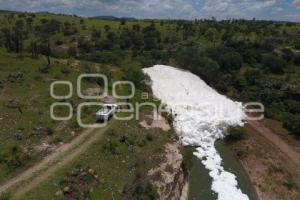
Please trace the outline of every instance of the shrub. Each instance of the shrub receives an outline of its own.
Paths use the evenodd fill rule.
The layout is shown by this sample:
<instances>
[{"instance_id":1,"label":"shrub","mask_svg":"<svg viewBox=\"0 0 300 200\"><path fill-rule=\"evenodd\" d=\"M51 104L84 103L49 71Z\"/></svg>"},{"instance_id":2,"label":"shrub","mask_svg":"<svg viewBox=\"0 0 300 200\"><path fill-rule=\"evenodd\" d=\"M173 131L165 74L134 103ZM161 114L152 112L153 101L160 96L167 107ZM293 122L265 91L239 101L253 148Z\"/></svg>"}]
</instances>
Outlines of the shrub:
<instances>
[{"instance_id":1,"label":"shrub","mask_svg":"<svg viewBox=\"0 0 300 200\"><path fill-rule=\"evenodd\" d=\"M295 43L295 47L296 49L300 50L300 39L298 39Z\"/></svg>"},{"instance_id":2,"label":"shrub","mask_svg":"<svg viewBox=\"0 0 300 200\"><path fill-rule=\"evenodd\" d=\"M72 73L71 72L71 70L69 66L63 66L61 69L61 73L66 74Z\"/></svg>"},{"instance_id":3,"label":"shrub","mask_svg":"<svg viewBox=\"0 0 300 200\"><path fill-rule=\"evenodd\" d=\"M183 158L182 167L184 171L184 172L188 174L191 170L193 167L193 160L194 154L193 156L194 149L190 147L186 147L184 148L183 148L182 152Z\"/></svg>"},{"instance_id":4,"label":"shrub","mask_svg":"<svg viewBox=\"0 0 300 200\"><path fill-rule=\"evenodd\" d=\"M2 193L0 196L0 200L7 200L11 199L11 194L7 193Z\"/></svg>"},{"instance_id":5,"label":"shrub","mask_svg":"<svg viewBox=\"0 0 300 200\"><path fill-rule=\"evenodd\" d=\"M293 60L294 56L294 54L292 50L286 48L282 50L282 58L287 62L289 62Z\"/></svg>"},{"instance_id":6,"label":"shrub","mask_svg":"<svg viewBox=\"0 0 300 200\"><path fill-rule=\"evenodd\" d=\"M233 141L236 141L241 140L245 138L245 131L243 127L231 127L228 131L229 136L228 134L227 138Z\"/></svg>"},{"instance_id":7,"label":"shrub","mask_svg":"<svg viewBox=\"0 0 300 200\"><path fill-rule=\"evenodd\" d=\"M264 67L268 69L271 73L278 74L282 74L283 72L283 70L286 66L286 62L281 58L277 56L273 55L267 55L263 57L262 63Z\"/></svg>"},{"instance_id":8,"label":"shrub","mask_svg":"<svg viewBox=\"0 0 300 200\"><path fill-rule=\"evenodd\" d=\"M220 67L217 62L207 57L204 57L203 59L202 57L198 65L192 71L198 75L205 81L209 83L214 83L217 81L216 76L218 76Z\"/></svg>"},{"instance_id":9,"label":"shrub","mask_svg":"<svg viewBox=\"0 0 300 200\"><path fill-rule=\"evenodd\" d=\"M153 140L153 136L150 134L148 134L147 133L146 138L148 141L152 141Z\"/></svg>"},{"instance_id":10,"label":"shrub","mask_svg":"<svg viewBox=\"0 0 300 200\"><path fill-rule=\"evenodd\" d=\"M149 183L141 183L136 186L132 195L133 197L133 199L144 200L153 200L157 199L157 194L155 190L151 184Z\"/></svg>"},{"instance_id":11,"label":"shrub","mask_svg":"<svg viewBox=\"0 0 300 200\"><path fill-rule=\"evenodd\" d=\"M293 134L298 135L296 136L300 136L300 115L294 115L291 114L287 115L284 119L283 123L283 127L287 129Z\"/></svg>"},{"instance_id":12,"label":"shrub","mask_svg":"<svg viewBox=\"0 0 300 200\"><path fill-rule=\"evenodd\" d=\"M295 55L294 64L300 67L300 55L297 55L296 57Z\"/></svg>"},{"instance_id":13,"label":"shrub","mask_svg":"<svg viewBox=\"0 0 300 200\"><path fill-rule=\"evenodd\" d=\"M235 69L236 70L241 68L242 67L243 59L239 53L235 52L228 52L230 53L226 53L220 56L219 61L219 63L222 69L227 70Z\"/></svg>"},{"instance_id":14,"label":"shrub","mask_svg":"<svg viewBox=\"0 0 300 200\"><path fill-rule=\"evenodd\" d=\"M102 145L102 148L103 152L108 153L110 155L120 155L121 153L120 149L119 148L117 143L113 142L110 142L107 144Z\"/></svg>"},{"instance_id":15,"label":"shrub","mask_svg":"<svg viewBox=\"0 0 300 200\"><path fill-rule=\"evenodd\" d=\"M76 57L77 55L77 51L78 51L77 47L73 46L69 47L69 48L67 52L67 54L71 57Z\"/></svg>"},{"instance_id":16,"label":"shrub","mask_svg":"<svg viewBox=\"0 0 300 200\"><path fill-rule=\"evenodd\" d=\"M261 56L257 50L255 49L247 49L249 50L245 50L243 53L243 55L244 61L250 64L254 64L258 62L260 59L261 61Z\"/></svg>"},{"instance_id":17,"label":"shrub","mask_svg":"<svg viewBox=\"0 0 300 200\"><path fill-rule=\"evenodd\" d=\"M291 190L298 187L297 186L297 185L294 180L290 177L285 181L284 180L283 184L287 189Z\"/></svg>"},{"instance_id":18,"label":"shrub","mask_svg":"<svg viewBox=\"0 0 300 200\"><path fill-rule=\"evenodd\" d=\"M51 127L49 127L46 129L47 135L53 135L54 131Z\"/></svg>"},{"instance_id":19,"label":"shrub","mask_svg":"<svg viewBox=\"0 0 300 200\"><path fill-rule=\"evenodd\" d=\"M29 161L31 158L29 154L23 152L21 148L17 145L14 145L11 149L10 155L9 153L5 158L5 162L8 168L12 170L16 169L25 165L25 163Z\"/></svg>"}]
</instances>

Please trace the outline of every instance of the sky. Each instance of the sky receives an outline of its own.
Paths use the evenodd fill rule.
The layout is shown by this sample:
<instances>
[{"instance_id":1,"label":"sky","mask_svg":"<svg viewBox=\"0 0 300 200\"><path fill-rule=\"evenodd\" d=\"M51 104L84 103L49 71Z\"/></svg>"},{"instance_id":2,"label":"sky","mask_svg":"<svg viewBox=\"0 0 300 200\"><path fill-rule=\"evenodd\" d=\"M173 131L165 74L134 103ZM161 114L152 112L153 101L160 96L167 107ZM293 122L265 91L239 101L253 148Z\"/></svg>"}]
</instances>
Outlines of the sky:
<instances>
[{"instance_id":1,"label":"sky","mask_svg":"<svg viewBox=\"0 0 300 200\"><path fill-rule=\"evenodd\" d=\"M251 18L272 20L295 21L300 22L300 0L0 0L0 10L30 11L32 12L47 11L56 13L73 14L90 17L93 16L107 16L145 18L176 19L182 19L209 18L214 17L219 20L223 19L236 18L253 19Z\"/></svg>"}]
</instances>

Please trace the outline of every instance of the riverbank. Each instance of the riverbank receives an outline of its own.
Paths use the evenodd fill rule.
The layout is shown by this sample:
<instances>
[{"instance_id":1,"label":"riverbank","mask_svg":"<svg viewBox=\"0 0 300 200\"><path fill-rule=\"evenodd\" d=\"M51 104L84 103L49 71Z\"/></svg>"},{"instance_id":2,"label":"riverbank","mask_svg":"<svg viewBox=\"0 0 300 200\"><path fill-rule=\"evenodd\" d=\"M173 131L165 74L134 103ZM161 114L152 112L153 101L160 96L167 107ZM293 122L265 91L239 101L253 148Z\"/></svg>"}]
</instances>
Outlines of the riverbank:
<instances>
[{"instance_id":1,"label":"riverbank","mask_svg":"<svg viewBox=\"0 0 300 200\"><path fill-rule=\"evenodd\" d=\"M267 124L261 122L257 122L265 128L263 129L257 129L249 124L247 124L245 128L246 132L246 136L243 140L229 144L230 147L248 175L257 193L260 200L281 200L283 199L296 200L300 199L300 195L298 191L300 187L300 179L299 166L290 159L289 155L287 155L275 144L271 142L270 138L266 138L266 136L262 134L261 130L270 129L264 126ZM280 141L284 143L284 140Z\"/></svg>"},{"instance_id":2,"label":"riverbank","mask_svg":"<svg viewBox=\"0 0 300 200\"><path fill-rule=\"evenodd\" d=\"M223 162L222 162L225 170L235 175L241 189L251 200L257 200L258 198L254 188L250 181L250 180L246 173L233 152L228 145L223 142L225 141L220 140L216 142L216 148L222 158ZM190 184L189 188L190 190L189 199L192 200L204 199L207 200L214 200L218 198L217 194L212 191L211 188L212 180L208 174L209 172L204 166L198 158L194 156L192 160L193 164L190 173L190 178L189 182Z\"/></svg>"}]
</instances>

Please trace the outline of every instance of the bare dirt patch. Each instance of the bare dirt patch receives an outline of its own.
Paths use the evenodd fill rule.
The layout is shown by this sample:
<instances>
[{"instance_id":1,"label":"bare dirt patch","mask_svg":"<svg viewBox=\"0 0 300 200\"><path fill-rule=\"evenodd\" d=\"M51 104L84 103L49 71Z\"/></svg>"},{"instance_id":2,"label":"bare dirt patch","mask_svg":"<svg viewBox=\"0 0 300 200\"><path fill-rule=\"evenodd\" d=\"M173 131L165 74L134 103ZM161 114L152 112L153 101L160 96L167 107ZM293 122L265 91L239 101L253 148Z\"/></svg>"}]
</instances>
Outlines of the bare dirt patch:
<instances>
[{"instance_id":1,"label":"bare dirt patch","mask_svg":"<svg viewBox=\"0 0 300 200\"><path fill-rule=\"evenodd\" d=\"M92 96L97 96L102 94L103 93L103 89L99 87L92 87L94 88L89 88L85 89L83 93L85 94L83 95Z\"/></svg>"},{"instance_id":2,"label":"bare dirt patch","mask_svg":"<svg viewBox=\"0 0 300 200\"><path fill-rule=\"evenodd\" d=\"M146 115L143 120L139 123L141 127L142 127L148 130L148 129L159 128L163 130L164 131L169 131L171 128L170 124L168 122L165 118L161 116L155 117L152 115Z\"/></svg>"}]
</instances>

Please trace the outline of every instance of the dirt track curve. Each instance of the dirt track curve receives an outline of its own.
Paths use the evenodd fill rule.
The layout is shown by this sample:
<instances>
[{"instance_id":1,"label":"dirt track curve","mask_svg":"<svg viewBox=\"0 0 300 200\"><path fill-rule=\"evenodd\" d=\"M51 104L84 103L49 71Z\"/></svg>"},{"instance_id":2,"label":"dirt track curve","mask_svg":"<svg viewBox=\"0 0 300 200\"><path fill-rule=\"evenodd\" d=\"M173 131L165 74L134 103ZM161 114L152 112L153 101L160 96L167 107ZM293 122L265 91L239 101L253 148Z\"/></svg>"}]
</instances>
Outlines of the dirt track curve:
<instances>
[{"instance_id":1,"label":"dirt track curve","mask_svg":"<svg viewBox=\"0 0 300 200\"><path fill-rule=\"evenodd\" d=\"M64 144L58 148L53 152L47 156L40 162L13 178L4 183L0 187L0 193L6 192L13 188L17 190L13 193L13 198L16 199L20 197L35 187L50 176L54 174L57 170L66 165L83 152L108 129L109 125L104 128L98 129L85 129L82 133L69 143Z\"/></svg>"},{"instance_id":2,"label":"dirt track curve","mask_svg":"<svg viewBox=\"0 0 300 200\"><path fill-rule=\"evenodd\" d=\"M264 124L258 121L248 121L248 125L250 126L263 136L270 142L275 146L283 153L295 164L300 167L300 153L293 149L293 147L291 146L276 134L271 130L268 128L264 126Z\"/></svg>"}]
</instances>

